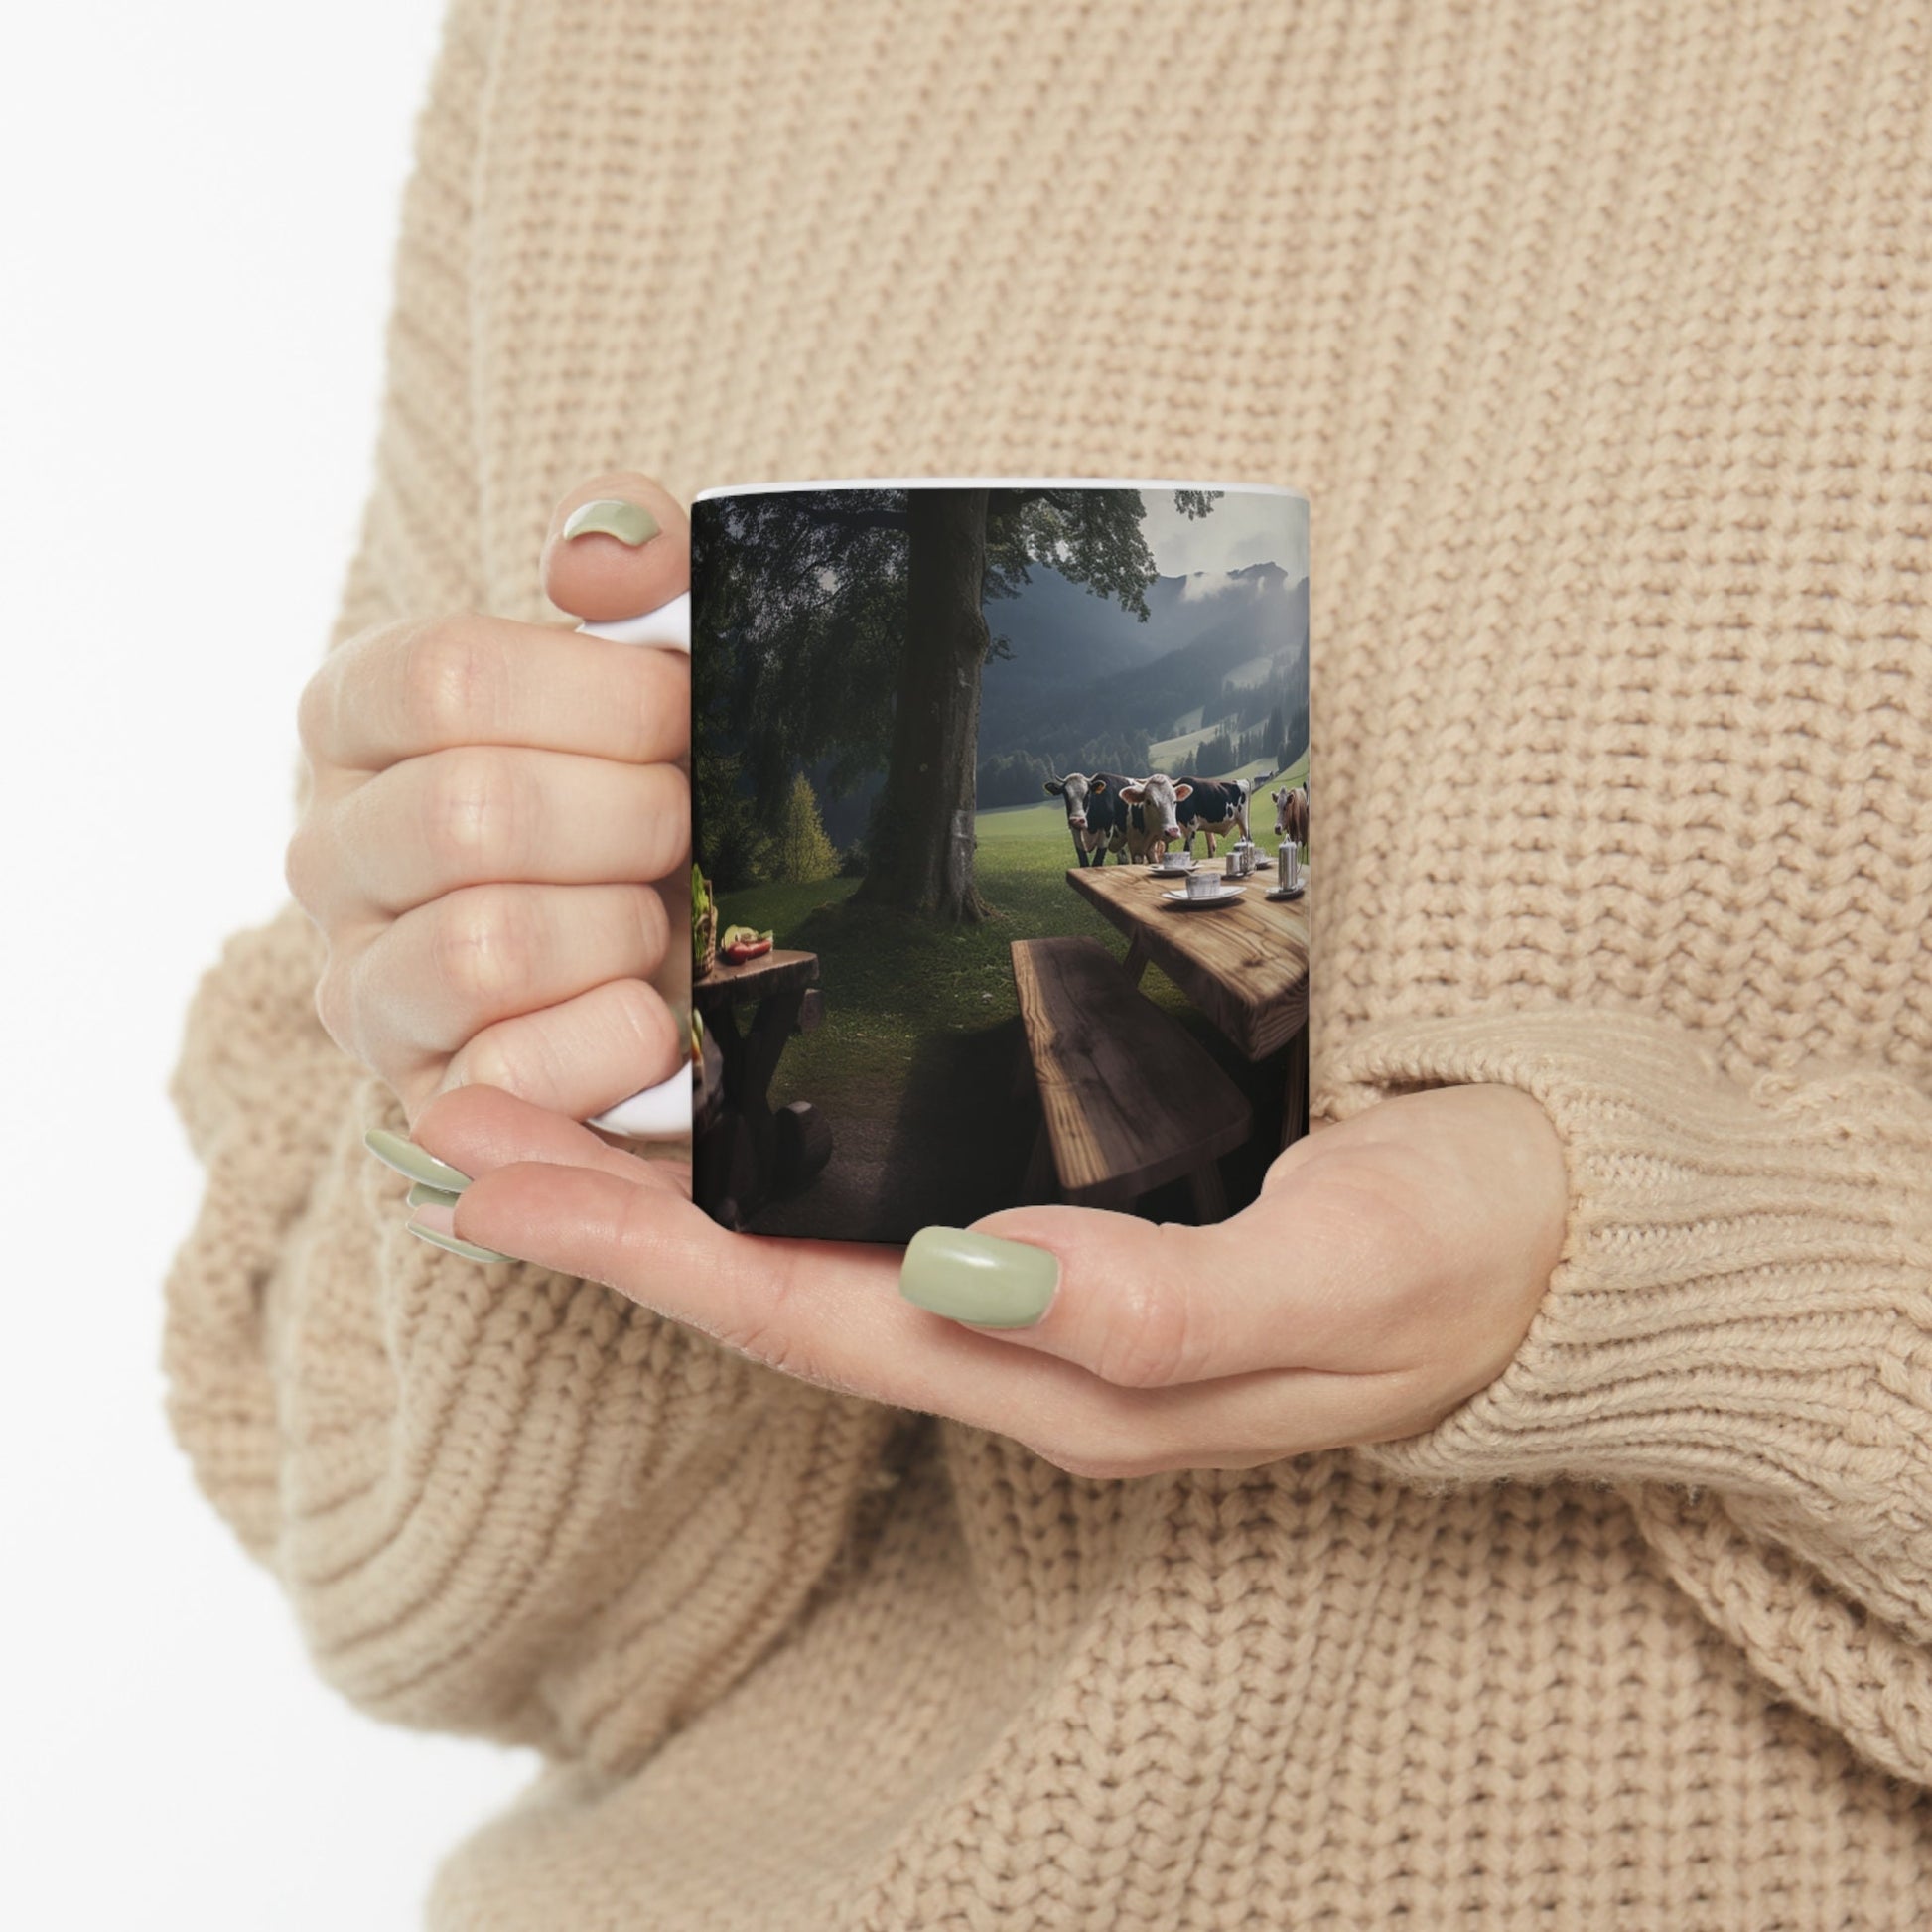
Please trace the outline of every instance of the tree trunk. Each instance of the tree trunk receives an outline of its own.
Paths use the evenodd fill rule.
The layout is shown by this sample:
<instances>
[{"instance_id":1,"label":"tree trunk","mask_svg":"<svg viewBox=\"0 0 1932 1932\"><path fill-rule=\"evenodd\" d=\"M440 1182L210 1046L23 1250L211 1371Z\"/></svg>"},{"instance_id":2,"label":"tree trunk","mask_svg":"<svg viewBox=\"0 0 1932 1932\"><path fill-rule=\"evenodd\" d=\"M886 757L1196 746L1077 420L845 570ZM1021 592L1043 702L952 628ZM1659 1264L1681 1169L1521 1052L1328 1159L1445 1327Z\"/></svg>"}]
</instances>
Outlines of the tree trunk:
<instances>
[{"instance_id":1,"label":"tree trunk","mask_svg":"<svg viewBox=\"0 0 1932 1932\"><path fill-rule=\"evenodd\" d=\"M977 736L982 672L990 641L983 607L988 490L916 488L908 489L907 634L899 668L887 779L875 812L868 870L858 895L871 901L954 921L979 919L989 912L974 882Z\"/></svg>"}]
</instances>

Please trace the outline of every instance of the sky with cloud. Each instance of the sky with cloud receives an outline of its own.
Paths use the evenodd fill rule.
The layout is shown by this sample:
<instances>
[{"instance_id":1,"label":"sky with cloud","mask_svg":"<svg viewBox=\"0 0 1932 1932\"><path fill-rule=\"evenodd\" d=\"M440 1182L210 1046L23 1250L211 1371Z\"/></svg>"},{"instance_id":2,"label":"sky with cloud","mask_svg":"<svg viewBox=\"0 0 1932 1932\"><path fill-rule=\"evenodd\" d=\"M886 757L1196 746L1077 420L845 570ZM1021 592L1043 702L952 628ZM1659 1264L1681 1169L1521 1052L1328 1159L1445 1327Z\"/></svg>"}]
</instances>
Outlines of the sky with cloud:
<instances>
[{"instance_id":1,"label":"sky with cloud","mask_svg":"<svg viewBox=\"0 0 1932 1932\"><path fill-rule=\"evenodd\" d=\"M1198 571L1215 576L1259 562L1275 562L1286 572L1291 586L1309 574L1308 505L1297 497L1226 492L1217 499L1206 516L1192 521L1175 509L1172 491L1145 489L1143 531L1161 574L1168 576L1189 576Z\"/></svg>"}]
</instances>

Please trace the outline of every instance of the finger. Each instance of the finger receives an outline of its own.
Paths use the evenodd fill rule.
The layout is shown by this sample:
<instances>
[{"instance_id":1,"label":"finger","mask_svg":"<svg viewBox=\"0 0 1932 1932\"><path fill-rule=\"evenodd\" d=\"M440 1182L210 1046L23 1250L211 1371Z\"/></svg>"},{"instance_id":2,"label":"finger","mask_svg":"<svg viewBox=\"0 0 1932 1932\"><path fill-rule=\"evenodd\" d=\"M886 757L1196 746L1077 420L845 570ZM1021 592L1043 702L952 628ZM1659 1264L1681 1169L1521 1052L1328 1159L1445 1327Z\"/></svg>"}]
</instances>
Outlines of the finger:
<instances>
[{"instance_id":1,"label":"finger","mask_svg":"<svg viewBox=\"0 0 1932 1932\"><path fill-rule=\"evenodd\" d=\"M474 1084L507 1092L545 1109L583 1120L669 1078L689 1053L688 1030L659 993L639 979L615 979L562 1002L486 1027L452 1056L438 1090Z\"/></svg>"},{"instance_id":2,"label":"finger","mask_svg":"<svg viewBox=\"0 0 1932 1932\"><path fill-rule=\"evenodd\" d=\"M510 1165L483 1166L455 1208L459 1238L611 1287L754 1359L824 1387L1000 1427L1031 1412L1025 1390L1092 1381L1067 1363L1017 1355L960 1328L927 1322L897 1294L897 1251L876 1245L785 1241L730 1234L694 1205L600 1161L579 1167L518 1158L500 1135L488 1153L511 1153Z\"/></svg>"},{"instance_id":3,"label":"finger","mask_svg":"<svg viewBox=\"0 0 1932 1932\"><path fill-rule=\"evenodd\" d=\"M1386 1364L1388 1311L1402 1305L1395 1279L1405 1264L1381 1207L1372 1215L1346 1189L1314 1190L1297 1180L1298 1169L1239 1215L1206 1227L1149 1223L1131 1215L1070 1207L1024 1208L994 1214L963 1234L929 1229L916 1245L907 1288L916 1294L922 1269L934 1285L922 1305L953 1319L975 1319L976 1299L1010 1275L1039 1277L1041 1253L1057 1264L1057 1279L1043 1313L1031 1324L985 1328L1004 1344L1057 1355L1120 1387L1161 1388L1267 1370L1303 1368L1351 1373Z\"/></svg>"},{"instance_id":4,"label":"finger","mask_svg":"<svg viewBox=\"0 0 1932 1932\"><path fill-rule=\"evenodd\" d=\"M466 613L431 621L387 626L352 639L325 661L303 694L298 720L303 743L319 765L371 773L431 752L464 745L520 746L641 764L677 761L689 749L689 668L680 653L646 651L569 630Z\"/></svg>"},{"instance_id":5,"label":"finger","mask_svg":"<svg viewBox=\"0 0 1932 1932\"><path fill-rule=\"evenodd\" d=\"M897 1254L879 1247L733 1236L667 1188L645 1185L609 1162L567 1167L540 1160L483 1168L456 1203L452 1227L458 1238L586 1279L598 1280L766 1365L825 1388L959 1420L1010 1436L1074 1473L1120 1477L1184 1467L1239 1467L1365 1437L1387 1418L1404 1427L1409 1393L1400 1379L1278 1370L1180 1387L1146 1390L1116 1387L1057 1357L1012 1350L973 1329L932 1321L896 1293ZM439 1134L431 1151L449 1160L480 1155ZM496 1137L483 1159L510 1153L514 1135Z\"/></svg>"},{"instance_id":6,"label":"finger","mask_svg":"<svg viewBox=\"0 0 1932 1932\"><path fill-rule=\"evenodd\" d=\"M414 1120L411 1139L466 1176L478 1176L513 1163L541 1163L607 1173L630 1184L676 1191L673 1165L616 1148L579 1120L553 1112L503 1090L479 1084L444 1091L431 1100Z\"/></svg>"},{"instance_id":7,"label":"finger","mask_svg":"<svg viewBox=\"0 0 1932 1932\"><path fill-rule=\"evenodd\" d=\"M609 621L649 613L689 588L689 522L680 504L659 483L634 472L613 472L594 479L565 495L554 513L540 561L544 593L556 607L587 621Z\"/></svg>"},{"instance_id":8,"label":"finger","mask_svg":"<svg viewBox=\"0 0 1932 1932\"><path fill-rule=\"evenodd\" d=\"M671 764L632 765L551 752L503 748L460 748L406 760L353 789L306 824L291 849L289 871L311 912L330 923L408 911L464 887L492 883L576 885L648 882L669 875L690 847L689 780Z\"/></svg>"},{"instance_id":9,"label":"finger","mask_svg":"<svg viewBox=\"0 0 1932 1932\"><path fill-rule=\"evenodd\" d=\"M483 886L453 893L398 918L358 953L328 961L318 999L351 1034L363 1062L388 1072L438 1064L494 1024L555 1005L613 980L645 979L661 960L668 941L661 900L648 887L626 886L570 887Z\"/></svg>"}]
</instances>

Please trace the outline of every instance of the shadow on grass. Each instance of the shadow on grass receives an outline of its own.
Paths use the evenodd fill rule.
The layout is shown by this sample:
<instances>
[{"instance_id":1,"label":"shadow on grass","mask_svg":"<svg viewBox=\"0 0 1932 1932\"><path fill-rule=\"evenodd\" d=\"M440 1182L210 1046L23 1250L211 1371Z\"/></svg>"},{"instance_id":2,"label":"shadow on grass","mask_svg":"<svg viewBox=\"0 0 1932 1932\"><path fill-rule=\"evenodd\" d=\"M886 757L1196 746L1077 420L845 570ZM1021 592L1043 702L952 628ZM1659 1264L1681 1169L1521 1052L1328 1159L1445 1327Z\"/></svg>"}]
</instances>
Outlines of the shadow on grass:
<instances>
[{"instance_id":1,"label":"shadow on grass","mask_svg":"<svg viewBox=\"0 0 1932 1932\"><path fill-rule=\"evenodd\" d=\"M902 1244L923 1226L965 1224L1016 1200L1034 1131L1031 1107L1012 1098L1013 1071L1022 1046L1020 1023L1014 1019L975 1031L930 1034L915 1043L901 1077L880 1082L846 1082L814 1099L832 1132L833 1154L826 1170L789 1198L770 1203L755 1218L758 1232Z\"/></svg>"},{"instance_id":2,"label":"shadow on grass","mask_svg":"<svg viewBox=\"0 0 1932 1932\"><path fill-rule=\"evenodd\" d=\"M1011 969L1011 942L1051 933L1091 932L1118 958L1125 943L1065 883L1063 869L1039 864L981 869L998 916L965 927L940 925L848 898L852 883L841 881L781 905L775 889L745 897L747 923L757 908L777 928L779 945L817 953L825 1021L815 1034L790 1041L771 1085L773 1105L804 1099L819 1109L832 1133L832 1160L817 1176L788 1198L767 1202L752 1221L757 1231L775 1235L903 1242L924 1225L961 1225L1017 1202L1038 1117L1036 1099L1014 1079L1024 1048ZM1279 1140L1284 1071L1281 1056L1254 1067L1155 968L1141 988L1186 1029L1247 1096L1254 1111L1255 1136L1222 1165L1231 1211L1253 1200ZM1158 1221L1192 1219L1187 1189L1176 1182L1143 1198L1136 1211Z\"/></svg>"}]
</instances>

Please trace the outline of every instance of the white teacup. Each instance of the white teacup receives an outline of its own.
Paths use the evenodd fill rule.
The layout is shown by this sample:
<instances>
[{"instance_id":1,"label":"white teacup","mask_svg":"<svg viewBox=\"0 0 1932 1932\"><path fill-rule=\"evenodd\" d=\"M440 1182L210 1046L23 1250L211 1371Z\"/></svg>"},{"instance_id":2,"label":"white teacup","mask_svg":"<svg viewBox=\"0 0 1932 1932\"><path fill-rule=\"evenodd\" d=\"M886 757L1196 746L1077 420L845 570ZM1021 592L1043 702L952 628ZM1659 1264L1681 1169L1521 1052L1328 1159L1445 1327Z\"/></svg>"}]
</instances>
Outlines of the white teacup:
<instances>
[{"instance_id":1,"label":"white teacup","mask_svg":"<svg viewBox=\"0 0 1932 1932\"><path fill-rule=\"evenodd\" d=\"M1185 883L1186 896L1191 898L1210 898L1219 897L1225 889L1221 877L1205 870L1188 871Z\"/></svg>"},{"instance_id":2,"label":"white teacup","mask_svg":"<svg viewBox=\"0 0 1932 1932\"><path fill-rule=\"evenodd\" d=\"M1158 866L1161 871L1181 873L1191 871L1195 863L1193 855L1183 849L1177 849L1164 855Z\"/></svg>"}]
</instances>

